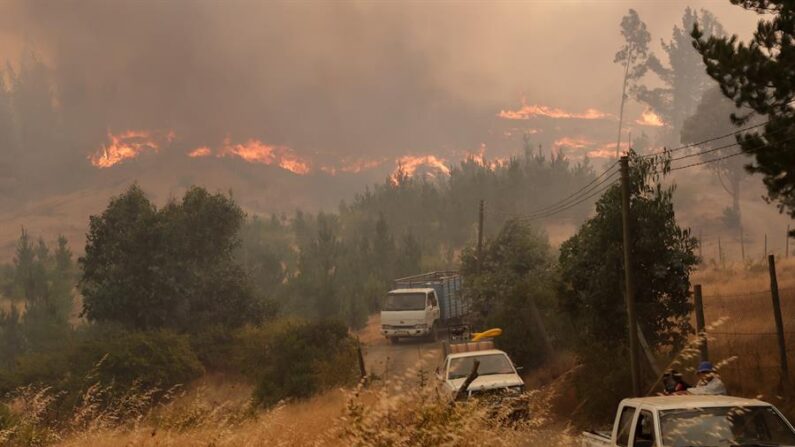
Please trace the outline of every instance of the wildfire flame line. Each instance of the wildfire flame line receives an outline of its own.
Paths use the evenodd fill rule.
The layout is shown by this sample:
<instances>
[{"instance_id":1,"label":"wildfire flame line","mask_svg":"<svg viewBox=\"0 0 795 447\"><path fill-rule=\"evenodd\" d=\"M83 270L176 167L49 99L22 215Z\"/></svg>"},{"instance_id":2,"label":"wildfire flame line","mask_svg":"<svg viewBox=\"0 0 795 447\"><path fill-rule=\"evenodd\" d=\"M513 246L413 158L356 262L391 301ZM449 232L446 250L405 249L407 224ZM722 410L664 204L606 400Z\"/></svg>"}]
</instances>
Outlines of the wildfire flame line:
<instances>
[{"instance_id":1,"label":"wildfire flame line","mask_svg":"<svg viewBox=\"0 0 795 447\"><path fill-rule=\"evenodd\" d=\"M612 116L595 108L589 108L581 113L574 113L558 108L534 104L530 106L523 97L521 107L516 110L501 110L497 116L504 119L517 120L527 120L534 117L545 117L559 119L577 119L594 120L607 118Z\"/></svg>"}]
</instances>

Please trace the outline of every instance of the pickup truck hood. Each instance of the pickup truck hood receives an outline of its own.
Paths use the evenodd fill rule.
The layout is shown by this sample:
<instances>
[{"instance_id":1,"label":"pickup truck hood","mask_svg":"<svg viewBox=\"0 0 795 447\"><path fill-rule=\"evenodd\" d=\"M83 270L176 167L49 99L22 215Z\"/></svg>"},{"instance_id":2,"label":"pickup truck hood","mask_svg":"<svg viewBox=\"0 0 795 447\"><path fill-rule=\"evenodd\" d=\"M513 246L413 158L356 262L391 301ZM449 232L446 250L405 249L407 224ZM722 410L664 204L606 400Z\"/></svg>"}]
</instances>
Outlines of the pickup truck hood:
<instances>
[{"instance_id":1,"label":"pickup truck hood","mask_svg":"<svg viewBox=\"0 0 795 447\"><path fill-rule=\"evenodd\" d=\"M518 375L514 374L496 374L492 375L486 375L477 377L469 386L470 391L488 390L500 388L504 388L523 385L524 383ZM446 381L453 391L460 388L466 379L467 378L461 378Z\"/></svg>"},{"instance_id":2,"label":"pickup truck hood","mask_svg":"<svg viewBox=\"0 0 795 447\"><path fill-rule=\"evenodd\" d=\"M426 323L426 314L425 310L410 311L381 311L381 325L404 326L414 326L414 325Z\"/></svg>"}]
</instances>

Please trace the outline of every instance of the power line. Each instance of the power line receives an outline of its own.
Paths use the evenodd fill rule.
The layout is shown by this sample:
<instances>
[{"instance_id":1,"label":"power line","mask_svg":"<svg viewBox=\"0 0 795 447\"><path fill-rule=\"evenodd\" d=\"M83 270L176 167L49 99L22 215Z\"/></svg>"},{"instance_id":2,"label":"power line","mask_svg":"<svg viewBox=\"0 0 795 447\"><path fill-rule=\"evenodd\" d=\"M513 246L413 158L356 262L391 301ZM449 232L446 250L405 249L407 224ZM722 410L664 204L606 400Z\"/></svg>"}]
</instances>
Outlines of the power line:
<instances>
[{"instance_id":1,"label":"power line","mask_svg":"<svg viewBox=\"0 0 795 447\"><path fill-rule=\"evenodd\" d=\"M583 197L583 195L589 193L607 181L618 173L618 170L612 170L618 163L614 162L601 173L585 185L568 196L556 202L546 206L529 211L531 212L521 214L515 213L509 213L492 210L494 212L512 217L524 218L531 217L535 215L545 213L567 205L573 200L575 201ZM609 175L605 179L597 183L604 175Z\"/></svg>"},{"instance_id":2,"label":"power line","mask_svg":"<svg viewBox=\"0 0 795 447\"><path fill-rule=\"evenodd\" d=\"M588 200L598 195L600 195L605 191L614 185L617 181L613 181L613 182L595 191L591 194L587 196L583 197L579 200L564 207L556 210L541 214L537 215L533 215L522 217L521 220L531 221L553 216L567 210Z\"/></svg>"},{"instance_id":3,"label":"power line","mask_svg":"<svg viewBox=\"0 0 795 447\"><path fill-rule=\"evenodd\" d=\"M711 163L720 161L731 158L737 156L741 155L744 153L741 151L732 154L708 160L690 164L670 169L670 171L674 171L693 167Z\"/></svg>"},{"instance_id":4,"label":"power line","mask_svg":"<svg viewBox=\"0 0 795 447\"><path fill-rule=\"evenodd\" d=\"M740 155L745 154L745 152L741 150L741 151L720 157L715 158L674 168L671 168L671 171L679 170L715 162L720 161ZM740 145L740 143L733 143L733 144L691 154L673 159L670 161L676 161L717 151L718 150ZM772 143L767 143L753 148L753 150L763 149L772 145ZM795 136L777 142L778 144L794 140Z\"/></svg>"},{"instance_id":5,"label":"power line","mask_svg":"<svg viewBox=\"0 0 795 447\"><path fill-rule=\"evenodd\" d=\"M684 145L670 149L663 149L665 150L643 155L640 158L648 158L667 153L671 153L698 146L732 136L756 128L766 125L770 121L765 121L765 122L751 126L746 127L723 135L714 137L697 142Z\"/></svg>"}]
</instances>

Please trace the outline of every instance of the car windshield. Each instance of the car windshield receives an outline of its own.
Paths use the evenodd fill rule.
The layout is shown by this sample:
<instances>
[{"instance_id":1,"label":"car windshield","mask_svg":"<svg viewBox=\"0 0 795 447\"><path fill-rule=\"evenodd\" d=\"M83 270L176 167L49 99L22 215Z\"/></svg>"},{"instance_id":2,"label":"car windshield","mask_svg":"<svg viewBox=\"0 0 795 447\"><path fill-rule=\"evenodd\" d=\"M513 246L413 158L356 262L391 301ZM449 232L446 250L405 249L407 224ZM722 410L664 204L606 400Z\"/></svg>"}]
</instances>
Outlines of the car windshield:
<instances>
[{"instance_id":1,"label":"car windshield","mask_svg":"<svg viewBox=\"0 0 795 447\"><path fill-rule=\"evenodd\" d=\"M747 407L721 407L664 411L660 415L661 431L664 447L707 446L795 446L795 435L785 422L773 408L764 406L751 406Z\"/></svg>"},{"instance_id":2,"label":"car windshield","mask_svg":"<svg viewBox=\"0 0 795 447\"><path fill-rule=\"evenodd\" d=\"M511 374L515 373L510 361L505 354L489 354L491 355L471 356L451 359L447 378L452 380L466 377L470 374L475 359L480 361L478 372L479 376L499 374Z\"/></svg>"},{"instance_id":3,"label":"car windshield","mask_svg":"<svg viewBox=\"0 0 795 447\"><path fill-rule=\"evenodd\" d=\"M424 293L398 293L396 294L388 294L384 303L383 310L392 311L425 310L426 296Z\"/></svg>"}]
</instances>

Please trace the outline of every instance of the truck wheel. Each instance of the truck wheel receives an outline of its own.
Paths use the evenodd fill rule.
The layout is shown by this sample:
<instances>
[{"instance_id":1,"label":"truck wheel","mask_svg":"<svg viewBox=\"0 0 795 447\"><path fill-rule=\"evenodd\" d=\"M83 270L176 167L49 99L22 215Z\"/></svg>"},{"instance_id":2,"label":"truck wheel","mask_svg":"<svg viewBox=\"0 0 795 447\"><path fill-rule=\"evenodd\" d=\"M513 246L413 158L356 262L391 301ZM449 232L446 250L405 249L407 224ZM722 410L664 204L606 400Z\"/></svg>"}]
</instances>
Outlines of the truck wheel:
<instances>
[{"instance_id":1,"label":"truck wheel","mask_svg":"<svg viewBox=\"0 0 795 447\"><path fill-rule=\"evenodd\" d=\"M399 337L395 336L390 336L389 339L392 345L393 344L398 344L399 340Z\"/></svg>"}]
</instances>

